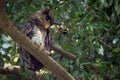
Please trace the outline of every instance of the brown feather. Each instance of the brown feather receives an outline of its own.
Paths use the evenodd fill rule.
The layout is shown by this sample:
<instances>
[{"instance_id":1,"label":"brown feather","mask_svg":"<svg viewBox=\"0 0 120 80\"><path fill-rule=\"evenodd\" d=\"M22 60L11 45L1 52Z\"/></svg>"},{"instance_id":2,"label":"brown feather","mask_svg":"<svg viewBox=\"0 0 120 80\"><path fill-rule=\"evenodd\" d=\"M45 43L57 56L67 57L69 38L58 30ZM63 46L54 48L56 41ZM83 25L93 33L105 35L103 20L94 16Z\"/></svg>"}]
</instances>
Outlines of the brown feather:
<instances>
[{"instance_id":1,"label":"brown feather","mask_svg":"<svg viewBox=\"0 0 120 80\"><path fill-rule=\"evenodd\" d=\"M52 16L49 8L48 7L42 10L38 10L35 14L30 17L26 23L22 26L21 31L22 33L26 35L29 39L31 39L32 42L37 43L37 45L41 46L45 49L49 51L51 50L51 46L53 43L52 36L51 36L49 28L51 24L52 24L54 20ZM26 62L28 69L34 70L35 71L41 69L43 66L43 64L42 64L34 57L27 51L20 46L19 51L20 49L20 54L24 61Z\"/></svg>"}]
</instances>

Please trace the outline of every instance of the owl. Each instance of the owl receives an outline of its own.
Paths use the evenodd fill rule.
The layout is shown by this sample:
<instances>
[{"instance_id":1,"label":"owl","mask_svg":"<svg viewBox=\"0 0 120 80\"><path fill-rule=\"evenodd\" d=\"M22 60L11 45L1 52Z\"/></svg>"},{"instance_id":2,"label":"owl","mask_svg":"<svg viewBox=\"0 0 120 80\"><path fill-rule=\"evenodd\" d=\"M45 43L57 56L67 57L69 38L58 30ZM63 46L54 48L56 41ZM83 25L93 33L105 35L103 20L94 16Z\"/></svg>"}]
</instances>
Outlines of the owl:
<instances>
[{"instance_id":1,"label":"owl","mask_svg":"<svg viewBox=\"0 0 120 80\"><path fill-rule=\"evenodd\" d=\"M25 24L21 27L20 31L25 35L34 43L38 46L39 46L47 50L48 51L52 50L51 49L52 43L53 45L53 40L51 35L50 32L50 26L54 24L54 18L52 16L51 11L49 7L47 7L41 10L38 10L35 14L30 17ZM36 71L42 68L43 68L44 65L41 63L33 56L27 51L20 46L19 49L20 55L22 59L26 64L27 68L31 70Z\"/></svg>"}]
</instances>

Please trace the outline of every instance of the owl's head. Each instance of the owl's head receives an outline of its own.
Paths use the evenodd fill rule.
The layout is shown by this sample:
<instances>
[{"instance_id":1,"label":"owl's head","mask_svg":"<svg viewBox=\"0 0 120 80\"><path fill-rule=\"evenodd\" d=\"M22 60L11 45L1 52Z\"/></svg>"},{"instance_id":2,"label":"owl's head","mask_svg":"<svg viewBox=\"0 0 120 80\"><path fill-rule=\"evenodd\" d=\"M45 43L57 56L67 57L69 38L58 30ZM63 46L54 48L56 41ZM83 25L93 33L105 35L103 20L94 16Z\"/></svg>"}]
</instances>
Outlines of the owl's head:
<instances>
[{"instance_id":1,"label":"owl's head","mask_svg":"<svg viewBox=\"0 0 120 80\"><path fill-rule=\"evenodd\" d=\"M51 11L49 7L44 8L46 9L38 10L35 15L38 20L40 21L44 28L44 29L48 29L54 22L54 19L51 13Z\"/></svg>"}]
</instances>

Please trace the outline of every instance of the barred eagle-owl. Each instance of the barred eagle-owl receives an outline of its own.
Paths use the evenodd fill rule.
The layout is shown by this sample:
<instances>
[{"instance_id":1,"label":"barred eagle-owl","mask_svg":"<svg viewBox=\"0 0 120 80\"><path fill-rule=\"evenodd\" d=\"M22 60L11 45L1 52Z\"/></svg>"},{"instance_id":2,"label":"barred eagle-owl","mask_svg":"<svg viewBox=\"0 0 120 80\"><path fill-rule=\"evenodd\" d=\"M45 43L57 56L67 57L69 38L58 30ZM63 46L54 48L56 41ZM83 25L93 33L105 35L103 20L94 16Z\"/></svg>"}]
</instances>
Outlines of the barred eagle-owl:
<instances>
[{"instance_id":1,"label":"barred eagle-owl","mask_svg":"<svg viewBox=\"0 0 120 80\"><path fill-rule=\"evenodd\" d=\"M49 51L51 50L51 46L53 42L52 38L50 34L50 29L49 31L50 26L54 24L54 18L53 18L49 7L44 8L46 9L39 10L27 20L27 22L22 26L21 31L21 32L25 35L33 42L37 45L40 46L45 49ZM27 66L27 68L35 71L41 69L43 66L43 64L42 64L34 57L27 51L20 46L19 51L20 51L20 55L25 62Z\"/></svg>"}]
</instances>

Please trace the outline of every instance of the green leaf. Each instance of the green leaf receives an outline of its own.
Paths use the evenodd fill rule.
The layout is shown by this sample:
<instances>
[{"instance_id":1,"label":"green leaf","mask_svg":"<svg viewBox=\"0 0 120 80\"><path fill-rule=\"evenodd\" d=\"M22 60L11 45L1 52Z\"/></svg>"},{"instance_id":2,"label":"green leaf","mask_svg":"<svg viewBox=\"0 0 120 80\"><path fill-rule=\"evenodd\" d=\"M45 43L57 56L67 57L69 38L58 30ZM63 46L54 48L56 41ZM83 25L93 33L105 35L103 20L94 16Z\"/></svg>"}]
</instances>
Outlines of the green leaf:
<instances>
[{"instance_id":1,"label":"green leaf","mask_svg":"<svg viewBox=\"0 0 120 80\"><path fill-rule=\"evenodd\" d=\"M117 11L117 15L119 15L120 13L120 3L119 5L117 0L115 0L115 7L114 5L115 9L116 13Z\"/></svg>"},{"instance_id":2,"label":"green leaf","mask_svg":"<svg viewBox=\"0 0 120 80\"><path fill-rule=\"evenodd\" d=\"M114 48L116 49L112 49L114 50L111 52L116 53L120 54L120 48Z\"/></svg>"},{"instance_id":3,"label":"green leaf","mask_svg":"<svg viewBox=\"0 0 120 80\"><path fill-rule=\"evenodd\" d=\"M2 57L0 55L0 67L3 67L4 65L4 61Z\"/></svg>"},{"instance_id":4,"label":"green leaf","mask_svg":"<svg viewBox=\"0 0 120 80\"><path fill-rule=\"evenodd\" d=\"M119 38L114 38L116 39L113 39L112 43L115 44L119 41Z\"/></svg>"},{"instance_id":5,"label":"green leaf","mask_svg":"<svg viewBox=\"0 0 120 80\"><path fill-rule=\"evenodd\" d=\"M27 11L33 12L32 13L36 11L35 6L34 5L30 5L26 7Z\"/></svg>"}]
</instances>

